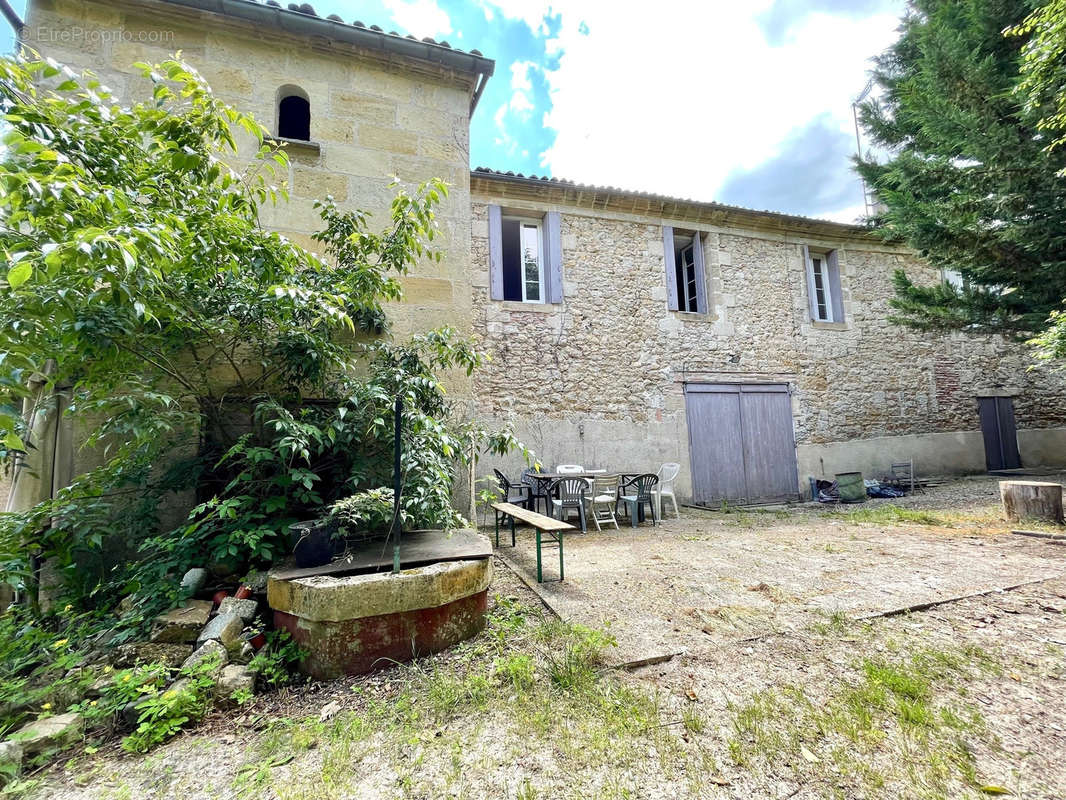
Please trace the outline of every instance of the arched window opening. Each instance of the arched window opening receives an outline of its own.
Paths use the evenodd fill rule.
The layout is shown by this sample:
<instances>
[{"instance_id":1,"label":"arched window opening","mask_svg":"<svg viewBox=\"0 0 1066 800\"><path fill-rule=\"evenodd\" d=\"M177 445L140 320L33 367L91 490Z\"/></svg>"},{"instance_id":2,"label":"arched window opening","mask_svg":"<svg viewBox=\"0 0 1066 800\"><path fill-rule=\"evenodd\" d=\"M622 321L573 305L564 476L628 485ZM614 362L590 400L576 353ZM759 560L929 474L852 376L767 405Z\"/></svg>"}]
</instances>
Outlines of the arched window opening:
<instances>
[{"instance_id":1,"label":"arched window opening","mask_svg":"<svg viewBox=\"0 0 1066 800\"><path fill-rule=\"evenodd\" d=\"M292 93L280 99L278 111L278 135L283 138L304 141L310 141L310 102L304 97Z\"/></svg>"}]
</instances>

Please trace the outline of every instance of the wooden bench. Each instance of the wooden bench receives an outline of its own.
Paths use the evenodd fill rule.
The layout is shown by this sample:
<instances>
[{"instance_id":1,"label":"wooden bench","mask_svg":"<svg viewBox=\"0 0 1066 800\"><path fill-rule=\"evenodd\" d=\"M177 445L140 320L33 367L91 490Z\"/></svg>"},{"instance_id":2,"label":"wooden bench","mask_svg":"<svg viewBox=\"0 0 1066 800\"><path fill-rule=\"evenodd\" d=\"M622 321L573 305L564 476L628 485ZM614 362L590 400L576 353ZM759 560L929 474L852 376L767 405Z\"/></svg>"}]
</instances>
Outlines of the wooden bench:
<instances>
[{"instance_id":1,"label":"wooden bench","mask_svg":"<svg viewBox=\"0 0 1066 800\"><path fill-rule=\"evenodd\" d=\"M499 548L500 516L510 517L512 547L516 546L515 531L516 520L535 528L536 535L537 581L543 583L542 570L542 534L547 534L550 541L559 543L560 582L564 579L563 533L568 530L575 530L574 526L566 522L549 517L511 503L500 502L491 504L495 512L496 532L496 546Z\"/></svg>"}]
</instances>

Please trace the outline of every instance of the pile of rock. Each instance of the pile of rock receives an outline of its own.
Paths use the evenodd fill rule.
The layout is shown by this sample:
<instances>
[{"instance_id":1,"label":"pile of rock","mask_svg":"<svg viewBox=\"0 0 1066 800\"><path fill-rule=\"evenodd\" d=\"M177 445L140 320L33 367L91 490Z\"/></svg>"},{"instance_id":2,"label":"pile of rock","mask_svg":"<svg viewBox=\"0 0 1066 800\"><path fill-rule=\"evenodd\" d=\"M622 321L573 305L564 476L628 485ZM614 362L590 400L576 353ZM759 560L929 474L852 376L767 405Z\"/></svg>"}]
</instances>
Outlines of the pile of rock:
<instances>
[{"instance_id":1,"label":"pile of rock","mask_svg":"<svg viewBox=\"0 0 1066 800\"><path fill-rule=\"evenodd\" d=\"M255 675L247 666L257 649L253 642L261 646L263 633L252 626L259 612L259 603L254 596L256 587L243 585L234 597L223 591L216 592L217 606L214 600L191 599L181 606L158 616L153 625L151 641L132 646L139 649L133 656L135 660L155 660L178 666L184 671L211 657L217 658L220 666L217 682L216 696L220 702L228 702L237 691L254 691ZM183 577L182 585L195 597L203 592L208 576L205 569L192 569Z\"/></svg>"},{"instance_id":2,"label":"pile of rock","mask_svg":"<svg viewBox=\"0 0 1066 800\"><path fill-rule=\"evenodd\" d=\"M214 701L223 704L231 703L238 692L251 693L255 691L256 676L248 664L265 641L261 631L255 627L259 606L257 598L265 592L265 578L242 586L232 598L226 591L215 591L218 602L203 598L208 574L204 569L192 569L184 577L182 583L192 597L181 606L159 615L154 619L149 640L121 645L112 651L108 660L117 668L129 668L140 664L161 663L180 676L167 688L181 690L185 684L180 674L209 658L217 658L218 669L215 675ZM0 774L18 774L24 760L39 758L62 750L80 740L86 724L79 714L71 712L39 719L22 726L6 741L0 742ZM84 690L88 698L99 697L113 677L101 672L99 680ZM123 722L130 727L137 724L138 711L132 702L121 713ZM71 704L80 700L81 696L69 699ZM92 665L77 670L95 670Z\"/></svg>"}]
</instances>

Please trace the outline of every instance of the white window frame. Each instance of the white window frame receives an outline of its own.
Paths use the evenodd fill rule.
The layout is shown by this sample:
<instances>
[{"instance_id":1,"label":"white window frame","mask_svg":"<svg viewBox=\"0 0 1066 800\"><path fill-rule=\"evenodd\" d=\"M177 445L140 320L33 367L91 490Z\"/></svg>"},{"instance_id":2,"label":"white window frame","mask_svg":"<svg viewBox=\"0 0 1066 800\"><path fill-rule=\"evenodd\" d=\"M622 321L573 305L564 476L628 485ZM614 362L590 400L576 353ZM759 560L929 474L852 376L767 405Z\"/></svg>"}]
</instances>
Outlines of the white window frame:
<instances>
[{"instance_id":1,"label":"white window frame","mask_svg":"<svg viewBox=\"0 0 1066 800\"><path fill-rule=\"evenodd\" d=\"M808 254L811 261L811 282L809 288L815 295L811 304L815 310L814 322L836 322L834 316L833 291L829 273L828 253L817 251L812 251ZM819 304L817 296L819 280L820 281L824 301ZM823 305L825 309L825 316L819 314Z\"/></svg>"},{"instance_id":2,"label":"white window frame","mask_svg":"<svg viewBox=\"0 0 1066 800\"><path fill-rule=\"evenodd\" d=\"M679 307L680 311L695 313L699 309L694 248L695 244L691 243L679 250L680 264L680 271L683 283L679 290ZM686 261L686 253L690 259Z\"/></svg>"},{"instance_id":3,"label":"white window frame","mask_svg":"<svg viewBox=\"0 0 1066 800\"><path fill-rule=\"evenodd\" d=\"M519 243L518 241L520 279L523 303L543 304L547 302L545 295L545 263L544 256L545 244L543 219L515 216L507 216L502 219L519 223ZM528 299L528 286L525 272L524 235L527 228L535 228L537 245L538 291L539 299Z\"/></svg>"}]
</instances>

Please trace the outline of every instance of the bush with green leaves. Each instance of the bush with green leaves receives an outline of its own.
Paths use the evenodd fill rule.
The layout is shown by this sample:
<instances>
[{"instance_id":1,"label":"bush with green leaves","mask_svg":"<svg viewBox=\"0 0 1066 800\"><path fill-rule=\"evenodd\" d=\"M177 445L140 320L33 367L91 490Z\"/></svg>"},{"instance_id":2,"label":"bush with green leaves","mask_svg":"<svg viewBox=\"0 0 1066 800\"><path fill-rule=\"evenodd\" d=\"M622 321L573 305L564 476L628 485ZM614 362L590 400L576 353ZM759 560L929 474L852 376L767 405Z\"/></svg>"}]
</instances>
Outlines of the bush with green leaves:
<instances>
[{"instance_id":1,"label":"bush with green leaves","mask_svg":"<svg viewBox=\"0 0 1066 800\"><path fill-rule=\"evenodd\" d=\"M347 535L363 532L372 535L376 535L388 532L392 527L395 514L395 492L389 488L378 488L363 491L337 501L330 506L328 518L336 522L341 533ZM401 524L406 521L401 508Z\"/></svg>"},{"instance_id":2,"label":"bush with green leaves","mask_svg":"<svg viewBox=\"0 0 1066 800\"><path fill-rule=\"evenodd\" d=\"M130 752L145 753L178 733L187 723L199 720L210 707L216 683L216 677L221 665L219 657L211 657L182 670L180 679L163 691L148 691L135 706L138 715L136 729L122 740L122 747Z\"/></svg>"},{"instance_id":3,"label":"bush with green leaves","mask_svg":"<svg viewBox=\"0 0 1066 800\"><path fill-rule=\"evenodd\" d=\"M179 600L175 577L207 560L239 568L264 566L288 552L288 526L351 494L392 484L393 405L403 399L403 511L413 525L448 528L465 523L451 506L455 462L517 447L514 437L460 421L437 375L477 369L484 356L448 328L401 342L374 337L388 326L382 304L402 299L400 278L422 259L437 260L435 207L447 197L446 185L434 179L410 191L397 187L384 231L372 231L366 213L340 210L328 197L321 204L323 258L260 226L260 206L285 200L274 175L287 173L288 159L253 118L222 103L192 67L178 61L136 66L152 90L152 100L124 107L95 77L34 59L0 59L0 103L7 123L0 163L0 243L9 267L0 287L0 394L12 401L0 409L0 449L37 458L32 420L61 393L70 398L68 413L88 435L88 447L106 446L107 461L35 507L0 518L0 578L34 590L34 559L46 559L59 569L76 608L100 608L134 592L144 617ZM158 509L179 490L195 491L199 503L183 526L159 533Z\"/></svg>"}]
</instances>

